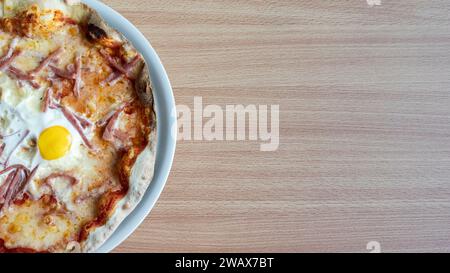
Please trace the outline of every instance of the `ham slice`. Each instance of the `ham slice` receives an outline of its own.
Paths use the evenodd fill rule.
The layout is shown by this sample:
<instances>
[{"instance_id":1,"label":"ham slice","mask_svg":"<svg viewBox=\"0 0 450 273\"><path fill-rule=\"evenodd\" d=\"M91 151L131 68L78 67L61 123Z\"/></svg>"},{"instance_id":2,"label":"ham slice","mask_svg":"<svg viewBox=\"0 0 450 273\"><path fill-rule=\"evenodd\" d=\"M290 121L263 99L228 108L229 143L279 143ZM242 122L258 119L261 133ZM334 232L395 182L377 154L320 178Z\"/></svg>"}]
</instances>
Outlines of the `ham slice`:
<instances>
[{"instance_id":1,"label":"ham slice","mask_svg":"<svg viewBox=\"0 0 450 273\"><path fill-rule=\"evenodd\" d=\"M3 143L0 147L0 155L1 157L3 153L6 146L6 143Z\"/></svg>"},{"instance_id":2,"label":"ham slice","mask_svg":"<svg viewBox=\"0 0 450 273\"><path fill-rule=\"evenodd\" d=\"M9 58L13 53L15 51L19 41L19 39L20 38L16 37L12 39L7 52L4 56L5 58Z\"/></svg>"},{"instance_id":3,"label":"ham slice","mask_svg":"<svg viewBox=\"0 0 450 273\"><path fill-rule=\"evenodd\" d=\"M83 129L90 129L93 125L93 123L88 119L80 115L73 112L72 113L74 116L76 118Z\"/></svg>"},{"instance_id":4,"label":"ham slice","mask_svg":"<svg viewBox=\"0 0 450 273\"><path fill-rule=\"evenodd\" d=\"M127 74L127 72L125 68L120 64L119 63L118 61L105 51L106 50L101 49L99 52L105 59L111 67L120 72L123 74Z\"/></svg>"},{"instance_id":5,"label":"ham slice","mask_svg":"<svg viewBox=\"0 0 450 273\"><path fill-rule=\"evenodd\" d=\"M6 193L8 186L9 188L9 182L7 178L0 187L0 203L3 202L4 199L2 199ZM11 168L7 171L2 171L2 174L6 173L12 170L14 170L14 168Z\"/></svg>"},{"instance_id":6,"label":"ham slice","mask_svg":"<svg viewBox=\"0 0 450 273\"><path fill-rule=\"evenodd\" d=\"M6 194L4 202L7 206L8 208L11 204L11 203L15 198L16 197L21 184L25 177L21 169L17 169L11 173L15 173L10 183L7 194Z\"/></svg>"},{"instance_id":7,"label":"ham slice","mask_svg":"<svg viewBox=\"0 0 450 273\"><path fill-rule=\"evenodd\" d=\"M113 137L119 140L123 143L126 143L129 139L130 137L128 133L127 135L127 133L117 129L114 129L112 133Z\"/></svg>"},{"instance_id":8,"label":"ham slice","mask_svg":"<svg viewBox=\"0 0 450 273\"><path fill-rule=\"evenodd\" d=\"M117 111L111 118L107 124L104 131L102 138L107 141L113 142L114 140L114 134L113 132L117 124L119 116L120 116L121 112L122 111Z\"/></svg>"},{"instance_id":9,"label":"ham slice","mask_svg":"<svg viewBox=\"0 0 450 273\"><path fill-rule=\"evenodd\" d=\"M70 69L69 67L65 70L58 68L57 67L53 65L49 65L50 68L56 76L64 79L75 80L76 76L75 75L75 71Z\"/></svg>"},{"instance_id":10,"label":"ham slice","mask_svg":"<svg viewBox=\"0 0 450 273\"><path fill-rule=\"evenodd\" d=\"M53 90L51 89L53 88L47 88L47 89L44 94L42 106L42 112L46 113L51 103Z\"/></svg>"},{"instance_id":11,"label":"ham slice","mask_svg":"<svg viewBox=\"0 0 450 273\"><path fill-rule=\"evenodd\" d=\"M14 38L11 42L9 46L8 51L1 57L0 58L0 71L4 71L13 61L13 60L21 54L21 51L17 49L16 48L19 40L18 38Z\"/></svg>"},{"instance_id":12,"label":"ham slice","mask_svg":"<svg viewBox=\"0 0 450 273\"><path fill-rule=\"evenodd\" d=\"M115 72L110 73L110 75L104 80L99 84L103 87L107 85L113 86L114 85L121 79L124 75L119 72L113 71Z\"/></svg>"},{"instance_id":13,"label":"ham slice","mask_svg":"<svg viewBox=\"0 0 450 273\"><path fill-rule=\"evenodd\" d=\"M9 67L16 57L18 57L21 53L21 51L19 50L14 50L11 56L3 58L0 61L0 71L3 71Z\"/></svg>"},{"instance_id":14,"label":"ham slice","mask_svg":"<svg viewBox=\"0 0 450 273\"><path fill-rule=\"evenodd\" d=\"M24 193L27 186L31 181L35 175L39 167L39 165L37 165L32 171L27 174L26 178L20 187L16 197L15 196L14 200L18 198L23 198Z\"/></svg>"},{"instance_id":15,"label":"ham slice","mask_svg":"<svg viewBox=\"0 0 450 273\"><path fill-rule=\"evenodd\" d=\"M64 52L63 48L60 47L51 53L43 60L40 63L36 68L31 71L30 70L30 75L33 76L37 75L37 74L45 68L51 63L57 60L58 57Z\"/></svg>"},{"instance_id":16,"label":"ham slice","mask_svg":"<svg viewBox=\"0 0 450 273\"><path fill-rule=\"evenodd\" d=\"M131 74L131 73L134 68L138 63L141 58L141 56L140 55L136 55L130 62L126 63L123 65L116 59L110 55L104 50L99 50L100 53L108 63L113 70L113 72L103 81L101 83L102 86L105 86L106 84L113 85L116 83L124 76L131 80L134 80L134 78Z\"/></svg>"},{"instance_id":17,"label":"ham slice","mask_svg":"<svg viewBox=\"0 0 450 273\"><path fill-rule=\"evenodd\" d=\"M111 111L103 118L96 123L97 127L102 127L106 126L104 130L102 138L106 141L114 143L116 139L121 140L122 144L128 140L129 136L125 133L117 129L117 125L119 117L122 112L127 106L131 104L131 102L121 104L117 109Z\"/></svg>"},{"instance_id":18,"label":"ham slice","mask_svg":"<svg viewBox=\"0 0 450 273\"><path fill-rule=\"evenodd\" d=\"M78 179L77 179L73 176L68 174L62 173L56 173L52 174L46 178L45 177L44 183L45 183L51 187L50 182L55 179L60 178L67 180L71 183L72 186L77 184L79 183Z\"/></svg>"},{"instance_id":19,"label":"ham slice","mask_svg":"<svg viewBox=\"0 0 450 273\"><path fill-rule=\"evenodd\" d=\"M36 89L41 87L40 86L37 82L34 81L34 77L28 74L13 66L9 66L8 71L9 74L17 79L21 81L24 81L31 85L31 86Z\"/></svg>"},{"instance_id":20,"label":"ham slice","mask_svg":"<svg viewBox=\"0 0 450 273\"><path fill-rule=\"evenodd\" d=\"M80 95L80 90L82 87L83 82L82 81L81 77L82 69L82 64L81 55L78 53L75 59L75 81L73 91L75 97L78 98Z\"/></svg>"},{"instance_id":21,"label":"ham slice","mask_svg":"<svg viewBox=\"0 0 450 273\"><path fill-rule=\"evenodd\" d=\"M140 61L141 57L140 55L136 55L131 61L124 66L124 67L127 72L128 75L132 70L138 63Z\"/></svg>"},{"instance_id":22,"label":"ham slice","mask_svg":"<svg viewBox=\"0 0 450 273\"><path fill-rule=\"evenodd\" d=\"M57 60L60 55L64 52L63 48L59 48L52 52L45 58L44 58L36 68L28 72L24 72L16 67L12 66L12 63L16 57L18 57L21 53L20 49L15 49L19 40L15 39L11 42L8 51L5 55L0 58L0 71L6 71L10 76L15 78L19 81L19 85L22 86L22 81L26 82L36 89L41 87L35 80L35 76L53 62Z\"/></svg>"},{"instance_id":23,"label":"ham slice","mask_svg":"<svg viewBox=\"0 0 450 273\"><path fill-rule=\"evenodd\" d=\"M110 111L107 115L98 121L97 121L96 125L99 127L103 127L107 125L111 118L118 112L120 112L124 110L130 103L129 101L128 103L124 103L119 106L115 109Z\"/></svg>"},{"instance_id":24,"label":"ham slice","mask_svg":"<svg viewBox=\"0 0 450 273\"><path fill-rule=\"evenodd\" d=\"M83 127L80 123L78 119L72 111L65 107L61 105L57 104L52 104L49 108L54 109L60 108L63 114L68 121L72 124L79 134L82 139L84 143L89 149L94 150L95 150L94 147L87 137L84 133L83 131Z\"/></svg>"},{"instance_id":25,"label":"ham slice","mask_svg":"<svg viewBox=\"0 0 450 273\"><path fill-rule=\"evenodd\" d=\"M4 182L2 183L4 183L1 188L0 191L0 213L2 209L6 202L8 194L11 188L12 180L14 179L16 172L16 171L9 173Z\"/></svg>"},{"instance_id":26,"label":"ham slice","mask_svg":"<svg viewBox=\"0 0 450 273\"><path fill-rule=\"evenodd\" d=\"M9 207L15 200L19 198L23 198L24 190L25 192L26 187L31 180L35 174L39 166L36 166L31 172L24 166L19 164L17 165L13 165L6 168L0 172L1 176L2 175L9 172L0 189L0 212L4 206Z\"/></svg>"},{"instance_id":27,"label":"ham slice","mask_svg":"<svg viewBox=\"0 0 450 273\"><path fill-rule=\"evenodd\" d=\"M1 171L0 170L0 175L2 175L6 173L7 173L12 170L18 170L16 169L24 170L28 176L29 172L30 173L27 168L24 165L18 164L14 165L12 165L8 167Z\"/></svg>"},{"instance_id":28,"label":"ham slice","mask_svg":"<svg viewBox=\"0 0 450 273\"><path fill-rule=\"evenodd\" d=\"M74 81L73 90L73 94L77 99L80 95L81 88L83 87L82 74L83 69L82 64L82 60L81 55L82 54L78 53L75 57L74 64L68 65L65 70L50 64L49 66L53 73L58 77L64 79L72 80Z\"/></svg>"},{"instance_id":29,"label":"ham slice","mask_svg":"<svg viewBox=\"0 0 450 273\"><path fill-rule=\"evenodd\" d=\"M16 132L6 135L4 135L0 134L0 139L2 139L6 138L11 137L18 134L20 131L16 131Z\"/></svg>"},{"instance_id":30,"label":"ham slice","mask_svg":"<svg viewBox=\"0 0 450 273\"><path fill-rule=\"evenodd\" d=\"M69 17L64 17L63 19L65 23L69 24L70 25L76 25L79 23L76 20ZM71 1L67 1L67 0L64 2L69 2ZM71 3L70 5L72 5Z\"/></svg>"}]
</instances>

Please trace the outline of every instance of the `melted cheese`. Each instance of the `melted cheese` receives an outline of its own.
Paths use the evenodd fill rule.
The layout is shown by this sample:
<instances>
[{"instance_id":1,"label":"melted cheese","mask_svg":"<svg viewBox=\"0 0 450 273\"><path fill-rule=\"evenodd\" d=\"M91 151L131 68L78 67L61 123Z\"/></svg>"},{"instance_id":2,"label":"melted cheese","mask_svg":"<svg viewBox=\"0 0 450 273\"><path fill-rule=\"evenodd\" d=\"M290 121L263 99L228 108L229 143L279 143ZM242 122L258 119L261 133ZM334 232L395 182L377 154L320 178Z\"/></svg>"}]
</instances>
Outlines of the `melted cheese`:
<instances>
[{"instance_id":1,"label":"melted cheese","mask_svg":"<svg viewBox=\"0 0 450 273\"><path fill-rule=\"evenodd\" d=\"M58 0L3 0L2 17L12 17L19 12L28 9L31 5L36 5L42 10L58 10L62 12L66 16L78 20L80 20L86 16L86 12L83 8L76 4L81 1L72 1L71 5L65 5L64 1Z\"/></svg>"},{"instance_id":2,"label":"melted cheese","mask_svg":"<svg viewBox=\"0 0 450 273\"><path fill-rule=\"evenodd\" d=\"M2 102L6 102L12 106L17 106L21 102L25 100L32 92L31 88L25 86L22 88L19 87L16 80L11 78L4 73L0 73L0 98Z\"/></svg>"},{"instance_id":3,"label":"melted cheese","mask_svg":"<svg viewBox=\"0 0 450 273\"><path fill-rule=\"evenodd\" d=\"M70 240L71 235L76 227L74 225L71 220L63 216L54 216L56 215L47 216L48 211L47 206L40 202L28 202L17 209L12 208L10 213L6 215L0 216L0 238L4 238L6 246L10 248L15 247L22 247L33 248L37 250L45 250L55 245L59 242L66 240Z\"/></svg>"}]
</instances>

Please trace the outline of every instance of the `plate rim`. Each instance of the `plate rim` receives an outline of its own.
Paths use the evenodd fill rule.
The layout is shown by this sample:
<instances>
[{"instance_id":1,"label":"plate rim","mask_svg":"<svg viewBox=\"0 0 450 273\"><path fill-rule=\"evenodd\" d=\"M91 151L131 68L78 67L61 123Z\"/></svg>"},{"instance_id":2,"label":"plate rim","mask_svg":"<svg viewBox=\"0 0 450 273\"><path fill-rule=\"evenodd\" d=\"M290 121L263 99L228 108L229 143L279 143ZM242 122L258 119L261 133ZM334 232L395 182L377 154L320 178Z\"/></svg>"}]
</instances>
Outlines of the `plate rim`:
<instances>
[{"instance_id":1,"label":"plate rim","mask_svg":"<svg viewBox=\"0 0 450 273\"><path fill-rule=\"evenodd\" d=\"M124 35L143 56L150 70L153 87L153 93L155 101L155 109L157 117L157 144L154 176L142 199L135 208L120 224L112 234L95 252L100 253L107 253L112 251L129 237L139 226L144 221L151 211L159 198L164 188L170 172L175 154L177 134L176 104L171 84L166 71L159 57L149 41L131 22L118 12L104 3L97 0L83 0L81 1L98 12L109 25Z\"/></svg>"}]
</instances>

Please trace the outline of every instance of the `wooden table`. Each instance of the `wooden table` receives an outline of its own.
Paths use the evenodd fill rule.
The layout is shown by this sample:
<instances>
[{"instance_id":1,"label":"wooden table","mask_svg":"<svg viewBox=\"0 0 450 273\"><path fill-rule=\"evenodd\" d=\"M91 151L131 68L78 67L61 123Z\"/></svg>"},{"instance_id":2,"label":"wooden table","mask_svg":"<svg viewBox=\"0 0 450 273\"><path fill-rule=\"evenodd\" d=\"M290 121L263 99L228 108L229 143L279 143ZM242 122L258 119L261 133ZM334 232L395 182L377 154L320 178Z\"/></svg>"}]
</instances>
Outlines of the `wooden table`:
<instances>
[{"instance_id":1,"label":"wooden table","mask_svg":"<svg viewBox=\"0 0 450 273\"><path fill-rule=\"evenodd\" d=\"M329 1L304 0L276 1L213 0L187 1L108 0L104 1L133 22L149 39L163 61L172 82L177 104L193 106L193 96L202 96L204 104L216 104L223 107L228 104L280 104L280 126L281 144L277 152L260 152L258 141L180 141L168 183L156 207L138 230L115 251L120 252L350 252L365 252L368 241L379 241L382 251L450 251L450 2L422 0L382 0L381 6L370 7L365 0Z\"/></svg>"}]
</instances>

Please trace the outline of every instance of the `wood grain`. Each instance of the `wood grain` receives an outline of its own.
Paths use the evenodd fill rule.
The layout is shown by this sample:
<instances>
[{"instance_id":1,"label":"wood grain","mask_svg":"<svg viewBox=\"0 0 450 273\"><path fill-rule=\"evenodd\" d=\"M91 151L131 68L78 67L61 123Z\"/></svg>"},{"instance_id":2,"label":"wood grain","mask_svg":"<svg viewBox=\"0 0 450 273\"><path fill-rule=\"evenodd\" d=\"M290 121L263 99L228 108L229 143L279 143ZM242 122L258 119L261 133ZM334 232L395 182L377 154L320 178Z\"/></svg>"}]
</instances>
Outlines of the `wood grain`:
<instances>
[{"instance_id":1,"label":"wood grain","mask_svg":"<svg viewBox=\"0 0 450 273\"><path fill-rule=\"evenodd\" d=\"M281 145L277 152L260 152L258 142L194 141L179 141L172 173L157 205L139 229L115 251L122 252L365 252L368 241L379 241L384 252L411 252L450 251L450 27L450 2L421 0L383 0L380 7L369 7L365 0L333 1L299 0L285 1L227 0L177 1L110 0L104 1L133 22L149 39L162 59L172 82L177 103L193 106L193 96L202 96L205 104L279 104Z\"/></svg>"}]
</instances>

